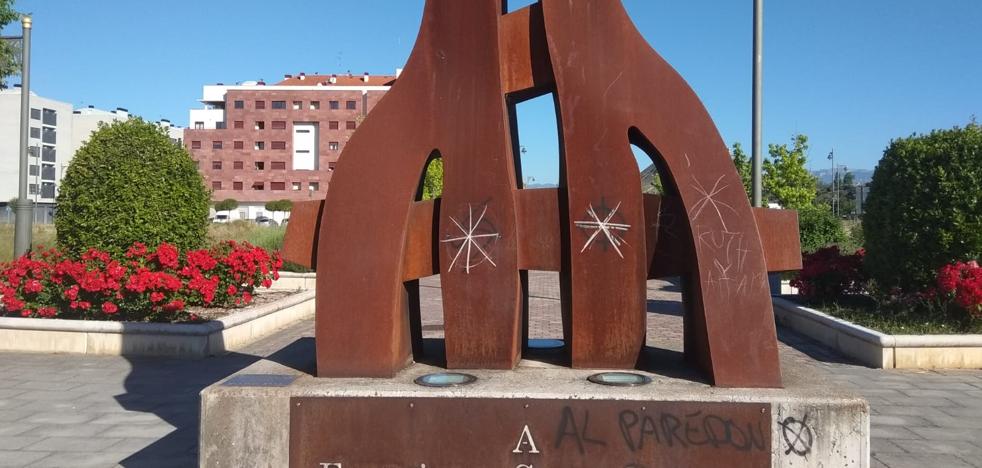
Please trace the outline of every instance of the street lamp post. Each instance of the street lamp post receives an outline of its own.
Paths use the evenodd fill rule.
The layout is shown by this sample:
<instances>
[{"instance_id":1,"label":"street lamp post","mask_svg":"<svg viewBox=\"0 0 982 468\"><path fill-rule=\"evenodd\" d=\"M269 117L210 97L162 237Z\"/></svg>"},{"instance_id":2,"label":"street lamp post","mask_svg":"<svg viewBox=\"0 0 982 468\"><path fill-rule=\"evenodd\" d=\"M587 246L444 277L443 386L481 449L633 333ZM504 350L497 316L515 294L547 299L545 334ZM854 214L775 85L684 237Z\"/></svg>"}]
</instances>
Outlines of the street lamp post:
<instances>
[{"instance_id":1,"label":"street lamp post","mask_svg":"<svg viewBox=\"0 0 982 468\"><path fill-rule=\"evenodd\" d=\"M835 163L834 149L829 153L828 158L831 162L832 166L832 210L834 215L838 218L837 208L838 210L838 203L837 183L836 179L837 173Z\"/></svg>"},{"instance_id":2,"label":"street lamp post","mask_svg":"<svg viewBox=\"0 0 982 468\"><path fill-rule=\"evenodd\" d=\"M30 94L30 53L32 22L31 17L24 15L22 19L22 31L21 96L19 177L18 198L15 207L15 224L14 257L18 257L28 252L31 246L32 226L32 221L31 217L34 210L34 203L28 197L28 171L29 167L28 152L29 130Z\"/></svg>"},{"instance_id":3,"label":"street lamp post","mask_svg":"<svg viewBox=\"0 0 982 468\"><path fill-rule=\"evenodd\" d=\"M763 68L762 64L763 58L763 0L754 0L754 23L753 58L752 131L752 202L754 207L762 207L762 80Z\"/></svg>"}]
</instances>

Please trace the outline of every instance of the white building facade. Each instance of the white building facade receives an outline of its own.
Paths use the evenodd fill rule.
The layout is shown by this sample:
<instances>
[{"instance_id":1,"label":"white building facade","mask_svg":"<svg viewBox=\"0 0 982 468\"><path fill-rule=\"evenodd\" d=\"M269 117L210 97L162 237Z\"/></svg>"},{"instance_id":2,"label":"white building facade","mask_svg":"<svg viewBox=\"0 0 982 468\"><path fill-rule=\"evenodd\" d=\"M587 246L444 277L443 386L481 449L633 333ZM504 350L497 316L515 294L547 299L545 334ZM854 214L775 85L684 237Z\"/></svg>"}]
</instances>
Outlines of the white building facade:
<instances>
[{"instance_id":1,"label":"white building facade","mask_svg":"<svg viewBox=\"0 0 982 468\"><path fill-rule=\"evenodd\" d=\"M28 196L36 204L35 221L41 223L52 222L55 210L55 203L64 174L76 152L101 124L130 118L130 113L121 107L111 112L91 107L75 110L71 104L42 97L31 92L30 103ZM16 87L0 90L0 222L13 222L13 209L9 201L17 197L19 184L20 112L21 89ZM172 126L169 121L161 121L160 125L166 129L171 139L177 144L182 144L183 128Z\"/></svg>"}]
</instances>

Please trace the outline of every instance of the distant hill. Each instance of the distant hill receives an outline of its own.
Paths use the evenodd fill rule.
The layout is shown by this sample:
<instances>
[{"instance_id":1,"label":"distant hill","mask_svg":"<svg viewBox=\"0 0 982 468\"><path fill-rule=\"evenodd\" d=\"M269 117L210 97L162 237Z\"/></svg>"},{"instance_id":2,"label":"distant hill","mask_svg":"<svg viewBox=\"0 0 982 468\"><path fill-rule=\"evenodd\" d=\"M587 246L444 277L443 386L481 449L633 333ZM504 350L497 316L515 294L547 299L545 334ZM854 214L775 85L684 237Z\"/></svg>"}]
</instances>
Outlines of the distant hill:
<instances>
[{"instance_id":1,"label":"distant hill","mask_svg":"<svg viewBox=\"0 0 982 468\"><path fill-rule=\"evenodd\" d=\"M524 187L530 189L543 188L554 188L558 187L558 185L554 183L532 183L527 185Z\"/></svg>"},{"instance_id":2,"label":"distant hill","mask_svg":"<svg viewBox=\"0 0 982 468\"><path fill-rule=\"evenodd\" d=\"M853 169L849 168L848 172L852 173L855 179L856 183L865 183L870 182L874 171L867 169ZM828 167L828 169L815 170L811 171L812 174L819 178L820 182L826 184L830 184L833 178L832 169ZM840 177L844 174L840 167Z\"/></svg>"}]
</instances>

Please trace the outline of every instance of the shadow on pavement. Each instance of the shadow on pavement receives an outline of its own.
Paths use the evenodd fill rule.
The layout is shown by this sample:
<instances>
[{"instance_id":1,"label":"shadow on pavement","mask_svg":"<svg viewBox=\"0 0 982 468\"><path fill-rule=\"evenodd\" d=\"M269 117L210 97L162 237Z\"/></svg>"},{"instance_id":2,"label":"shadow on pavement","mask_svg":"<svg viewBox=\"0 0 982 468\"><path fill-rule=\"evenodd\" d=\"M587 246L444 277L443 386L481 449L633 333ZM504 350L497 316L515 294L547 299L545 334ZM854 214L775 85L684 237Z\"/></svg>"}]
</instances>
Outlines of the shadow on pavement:
<instances>
[{"instance_id":1,"label":"shadow on pavement","mask_svg":"<svg viewBox=\"0 0 982 468\"><path fill-rule=\"evenodd\" d=\"M200 392L207 387L263 359L276 362L303 372L312 372L314 368L314 338L309 337L298 339L285 347L267 355L261 352L255 354L231 353L197 360L161 358L127 357L132 368L124 383L126 393L116 396L117 403L127 410L153 414L175 428L169 432L158 431L145 437L158 437L156 441L121 461L120 465L126 467L171 467L198 466L198 437L200 414Z\"/></svg>"}]
</instances>

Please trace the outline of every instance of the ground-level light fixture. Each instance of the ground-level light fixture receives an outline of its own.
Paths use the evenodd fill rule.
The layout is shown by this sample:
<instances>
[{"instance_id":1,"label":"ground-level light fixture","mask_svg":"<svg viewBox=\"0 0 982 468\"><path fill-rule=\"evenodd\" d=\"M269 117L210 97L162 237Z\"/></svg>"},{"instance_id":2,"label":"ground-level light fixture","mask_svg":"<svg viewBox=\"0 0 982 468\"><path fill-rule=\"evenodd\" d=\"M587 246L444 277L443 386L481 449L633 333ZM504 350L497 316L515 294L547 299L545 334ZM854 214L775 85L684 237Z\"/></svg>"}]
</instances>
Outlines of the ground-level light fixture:
<instances>
[{"instance_id":1,"label":"ground-level light fixture","mask_svg":"<svg viewBox=\"0 0 982 468\"><path fill-rule=\"evenodd\" d=\"M652 382L651 378L641 374L626 372L604 372L591 375L587 380L596 384L608 386L630 387L646 385Z\"/></svg>"},{"instance_id":2,"label":"ground-level light fixture","mask_svg":"<svg viewBox=\"0 0 982 468\"><path fill-rule=\"evenodd\" d=\"M463 386L471 384L477 381L477 377L469 374L449 372L441 372L423 375L414 379L414 383L421 386L442 388Z\"/></svg>"}]
</instances>

